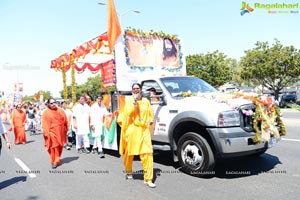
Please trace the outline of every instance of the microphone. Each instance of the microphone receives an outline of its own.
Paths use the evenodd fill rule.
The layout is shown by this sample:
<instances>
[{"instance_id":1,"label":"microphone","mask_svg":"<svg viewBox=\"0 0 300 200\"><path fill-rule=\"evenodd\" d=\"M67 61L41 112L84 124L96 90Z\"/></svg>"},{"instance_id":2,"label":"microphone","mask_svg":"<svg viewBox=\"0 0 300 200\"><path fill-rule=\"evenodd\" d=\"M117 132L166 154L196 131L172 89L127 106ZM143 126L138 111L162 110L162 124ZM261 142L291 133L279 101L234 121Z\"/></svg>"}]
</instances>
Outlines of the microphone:
<instances>
[{"instance_id":1,"label":"microphone","mask_svg":"<svg viewBox=\"0 0 300 200\"><path fill-rule=\"evenodd\" d=\"M133 92L133 97L135 101L136 102L138 98L138 94L134 93Z\"/></svg>"}]
</instances>

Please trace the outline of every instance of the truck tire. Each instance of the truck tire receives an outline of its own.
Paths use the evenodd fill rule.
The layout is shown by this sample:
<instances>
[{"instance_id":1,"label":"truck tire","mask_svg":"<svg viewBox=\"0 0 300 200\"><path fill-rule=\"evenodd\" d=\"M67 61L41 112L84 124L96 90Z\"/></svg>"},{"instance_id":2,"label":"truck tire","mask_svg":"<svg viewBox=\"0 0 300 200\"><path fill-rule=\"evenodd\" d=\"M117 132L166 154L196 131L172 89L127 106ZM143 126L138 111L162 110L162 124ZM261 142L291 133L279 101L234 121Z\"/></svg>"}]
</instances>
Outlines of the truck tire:
<instances>
[{"instance_id":1,"label":"truck tire","mask_svg":"<svg viewBox=\"0 0 300 200\"><path fill-rule=\"evenodd\" d=\"M182 171L193 176L202 177L208 176L213 174L212 170L213 170L215 164L215 160L214 155L206 139L199 135L193 132L188 132L182 136L179 140L177 147L177 153L180 166Z\"/></svg>"}]
</instances>

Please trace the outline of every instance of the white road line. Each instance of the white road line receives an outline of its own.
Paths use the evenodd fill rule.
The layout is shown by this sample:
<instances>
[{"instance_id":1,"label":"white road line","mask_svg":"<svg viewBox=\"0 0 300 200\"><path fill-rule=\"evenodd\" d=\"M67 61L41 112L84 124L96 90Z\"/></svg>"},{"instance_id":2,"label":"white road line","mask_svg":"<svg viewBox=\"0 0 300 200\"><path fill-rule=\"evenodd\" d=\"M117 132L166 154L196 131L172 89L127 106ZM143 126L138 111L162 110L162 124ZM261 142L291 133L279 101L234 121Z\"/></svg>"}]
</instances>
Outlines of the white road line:
<instances>
[{"instance_id":1,"label":"white road line","mask_svg":"<svg viewBox=\"0 0 300 200\"><path fill-rule=\"evenodd\" d=\"M281 140L289 141L300 142L300 139L294 139L282 138Z\"/></svg>"},{"instance_id":2,"label":"white road line","mask_svg":"<svg viewBox=\"0 0 300 200\"><path fill-rule=\"evenodd\" d=\"M26 164L19 159L18 158L14 158L17 163L24 171L25 172L27 173L30 178L34 178L37 176L35 174L31 172L31 171L26 165Z\"/></svg>"}]
</instances>

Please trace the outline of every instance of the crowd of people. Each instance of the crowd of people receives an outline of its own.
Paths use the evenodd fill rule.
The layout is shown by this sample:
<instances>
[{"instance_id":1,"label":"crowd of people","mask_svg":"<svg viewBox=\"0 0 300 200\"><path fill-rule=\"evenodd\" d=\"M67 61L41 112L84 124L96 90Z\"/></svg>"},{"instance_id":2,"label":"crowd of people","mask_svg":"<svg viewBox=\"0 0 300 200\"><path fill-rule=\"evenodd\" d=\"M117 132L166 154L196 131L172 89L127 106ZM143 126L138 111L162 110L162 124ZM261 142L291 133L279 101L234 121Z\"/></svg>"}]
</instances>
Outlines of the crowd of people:
<instances>
[{"instance_id":1,"label":"crowd of people","mask_svg":"<svg viewBox=\"0 0 300 200\"><path fill-rule=\"evenodd\" d=\"M30 135L43 133L45 140L45 146L47 147L48 142L53 140L48 140L47 130L49 123L54 121L50 116L49 111L57 110L58 109L63 112L66 117L65 139L63 147L68 150L70 150L74 144L78 153L98 153L101 159L105 157L99 138L104 115L109 113L102 103L102 95L98 95L95 102L91 101L94 99L87 93L83 94L72 109L72 110L68 108L69 106L66 101L56 101L55 99L51 98L39 105L37 103L29 102L19 102L12 106L6 106L5 112L5 122L10 124L10 128L7 130L14 133L14 143L15 145L27 143L26 133L29 131ZM57 168L58 163L52 164L53 168ZM56 114L54 118L59 118ZM57 124L53 125L57 127ZM36 132L40 131L40 133Z\"/></svg>"},{"instance_id":2,"label":"crowd of people","mask_svg":"<svg viewBox=\"0 0 300 200\"><path fill-rule=\"evenodd\" d=\"M60 159L64 148L68 150L72 150L72 145L75 144L76 152L90 154L88 153L98 154L100 158L105 158L102 142L102 127L106 116L110 114L106 106L102 103L103 99L102 94L97 95L94 102L92 96L87 93L81 95L77 102L71 110L66 101L58 102L51 98L41 105L37 105L33 103L19 103L10 109L10 121L11 126L9 130L14 132L14 145L26 144L26 130L32 129L33 124L40 124L42 133L44 138L44 145L50 157L50 161L52 169L56 169L61 163ZM132 165L134 156L139 154L144 172L144 184L152 188L157 186L152 182L153 176L153 150L151 140L150 126L154 123L154 117L150 101L141 95L141 85L137 84L132 84L132 97L126 99L123 112L119 113L118 120L120 123L121 131L119 152L123 159L126 175L125 179L133 179L132 172ZM0 132L3 136L7 144L9 150L11 145L7 136L7 132L1 120L0 127Z\"/></svg>"}]
</instances>

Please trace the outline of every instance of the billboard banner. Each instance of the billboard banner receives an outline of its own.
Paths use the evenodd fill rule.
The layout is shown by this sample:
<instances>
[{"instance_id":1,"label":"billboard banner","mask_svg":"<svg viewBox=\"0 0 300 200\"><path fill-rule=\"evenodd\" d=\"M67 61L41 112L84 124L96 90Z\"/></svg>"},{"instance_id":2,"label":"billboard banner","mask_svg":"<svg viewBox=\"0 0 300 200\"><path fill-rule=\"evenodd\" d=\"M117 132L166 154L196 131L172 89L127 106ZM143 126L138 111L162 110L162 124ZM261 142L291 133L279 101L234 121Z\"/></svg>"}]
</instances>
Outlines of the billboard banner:
<instances>
[{"instance_id":1,"label":"billboard banner","mask_svg":"<svg viewBox=\"0 0 300 200\"><path fill-rule=\"evenodd\" d=\"M121 91L130 91L132 83L140 81L138 80L156 76L181 76L186 75L186 66L184 54L183 54L180 40L176 37L171 37L167 34L158 36L158 34L152 33L143 34L140 32L125 31L124 35L120 37L115 46L116 75L117 77L117 88Z\"/></svg>"}]
</instances>

